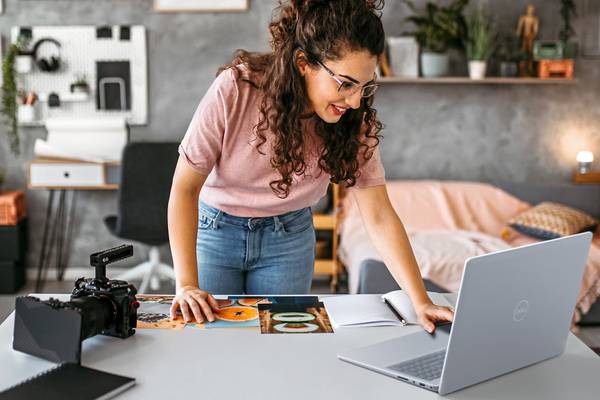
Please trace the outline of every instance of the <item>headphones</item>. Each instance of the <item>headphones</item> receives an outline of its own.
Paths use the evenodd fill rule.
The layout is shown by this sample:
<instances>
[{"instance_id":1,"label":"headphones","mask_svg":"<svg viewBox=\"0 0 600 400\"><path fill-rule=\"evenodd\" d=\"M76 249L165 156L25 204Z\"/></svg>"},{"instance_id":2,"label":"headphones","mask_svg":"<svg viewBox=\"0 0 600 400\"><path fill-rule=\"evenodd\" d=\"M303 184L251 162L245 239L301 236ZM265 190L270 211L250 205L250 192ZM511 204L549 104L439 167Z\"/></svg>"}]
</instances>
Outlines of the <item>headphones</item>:
<instances>
[{"instance_id":1,"label":"headphones","mask_svg":"<svg viewBox=\"0 0 600 400\"><path fill-rule=\"evenodd\" d=\"M44 72L55 72L60 68L61 64L60 54L58 55L52 55L49 59L45 58L38 58L38 51L43 43L51 43L55 45L60 51L61 45L56 39L50 38L42 38L35 43L32 50L33 59L40 70Z\"/></svg>"}]
</instances>

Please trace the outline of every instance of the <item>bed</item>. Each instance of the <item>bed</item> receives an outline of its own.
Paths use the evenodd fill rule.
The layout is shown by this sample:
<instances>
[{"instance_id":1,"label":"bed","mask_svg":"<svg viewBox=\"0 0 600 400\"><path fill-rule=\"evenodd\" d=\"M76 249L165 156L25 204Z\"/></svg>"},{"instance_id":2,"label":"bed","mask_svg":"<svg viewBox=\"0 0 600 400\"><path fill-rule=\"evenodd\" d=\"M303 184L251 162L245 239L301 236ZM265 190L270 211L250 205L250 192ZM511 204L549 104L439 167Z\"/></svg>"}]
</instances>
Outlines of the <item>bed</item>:
<instances>
[{"instance_id":1,"label":"bed","mask_svg":"<svg viewBox=\"0 0 600 400\"><path fill-rule=\"evenodd\" d=\"M420 180L416 181L389 181L387 187L392 205L403 221L428 289L439 291L458 291L465 258L539 241L505 227L510 218L543 201L555 201L584 211L595 217L600 216L600 187L595 185L555 184L532 184L497 182L493 184L474 182ZM338 254L348 274L349 293L383 293L399 288L379 257L366 232L352 195L344 196L341 204L340 243ZM600 302L594 304L600 294L600 234L595 234L577 301L577 308L574 319L582 323L600 323Z\"/></svg>"}]
</instances>

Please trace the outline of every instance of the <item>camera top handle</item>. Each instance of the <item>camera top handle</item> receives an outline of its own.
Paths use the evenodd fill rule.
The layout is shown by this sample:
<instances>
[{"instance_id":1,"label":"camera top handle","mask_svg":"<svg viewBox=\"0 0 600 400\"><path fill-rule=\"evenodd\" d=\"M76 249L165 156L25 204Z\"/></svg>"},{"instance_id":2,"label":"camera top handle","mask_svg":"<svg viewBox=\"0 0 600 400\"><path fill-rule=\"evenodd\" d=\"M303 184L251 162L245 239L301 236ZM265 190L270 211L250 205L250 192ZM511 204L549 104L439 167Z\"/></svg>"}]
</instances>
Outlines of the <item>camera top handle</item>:
<instances>
[{"instance_id":1,"label":"camera top handle","mask_svg":"<svg viewBox=\"0 0 600 400\"><path fill-rule=\"evenodd\" d=\"M95 268L96 279L106 280L106 265L132 256L133 254L133 246L124 244L110 249L95 253L90 255L90 265Z\"/></svg>"}]
</instances>

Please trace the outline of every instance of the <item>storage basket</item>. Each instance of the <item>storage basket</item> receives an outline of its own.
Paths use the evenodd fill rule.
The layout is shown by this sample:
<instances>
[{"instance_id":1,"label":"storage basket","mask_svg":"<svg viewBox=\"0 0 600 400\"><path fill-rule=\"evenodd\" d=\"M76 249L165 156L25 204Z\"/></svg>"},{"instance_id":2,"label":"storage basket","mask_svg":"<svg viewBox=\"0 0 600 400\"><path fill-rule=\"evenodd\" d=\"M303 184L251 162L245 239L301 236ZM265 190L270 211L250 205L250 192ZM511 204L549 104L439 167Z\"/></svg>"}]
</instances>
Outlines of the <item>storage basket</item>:
<instances>
[{"instance_id":1,"label":"storage basket","mask_svg":"<svg viewBox=\"0 0 600 400\"><path fill-rule=\"evenodd\" d=\"M16 225L20 220L26 216L26 209L25 194L20 191L7 191L5 192L0 192L0 225Z\"/></svg>"}]
</instances>

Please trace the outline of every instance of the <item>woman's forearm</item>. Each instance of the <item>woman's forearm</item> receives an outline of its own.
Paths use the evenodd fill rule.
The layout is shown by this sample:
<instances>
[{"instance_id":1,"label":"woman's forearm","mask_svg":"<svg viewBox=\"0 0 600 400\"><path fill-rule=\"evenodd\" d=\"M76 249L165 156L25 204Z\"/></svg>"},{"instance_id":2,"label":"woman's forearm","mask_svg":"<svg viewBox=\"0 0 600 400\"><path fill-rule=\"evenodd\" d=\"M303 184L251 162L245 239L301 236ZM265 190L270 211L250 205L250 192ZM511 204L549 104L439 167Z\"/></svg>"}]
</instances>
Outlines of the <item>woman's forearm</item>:
<instances>
[{"instance_id":1,"label":"woman's forearm","mask_svg":"<svg viewBox=\"0 0 600 400\"><path fill-rule=\"evenodd\" d=\"M196 244L198 221L198 196L206 179L205 175L198 174L188 163L185 157L180 156L174 174L168 205L168 221L169 239L175 274L177 291L186 286L198 287L198 276L196 254Z\"/></svg>"},{"instance_id":2,"label":"woman's forearm","mask_svg":"<svg viewBox=\"0 0 600 400\"><path fill-rule=\"evenodd\" d=\"M430 304L431 302L426 292L420 271L407 235L403 225L397 214L394 212L388 214L378 222L373 224L367 225L367 231L378 252L394 278L407 293L415 306L416 307L423 304Z\"/></svg>"},{"instance_id":3,"label":"woman's forearm","mask_svg":"<svg viewBox=\"0 0 600 400\"><path fill-rule=\"evenodd\" d=\"M405 230L403 224L393 208L384 185L355 190L353 192L361 213L362 219L373 244L394 278L407 293L416 308L422 304L432 304L425 289L421 274Z\"/></svg>"},{"instance_id":4,"label":"woman's forearm","mask_svg":"<svg viewBox=\"0 0 600 400\"><path fill-rule=\"evenodd\" d=\"M174 182L171 192L168 205L168 220L169 240L173 261L176 280L176 291L185 286L198 286L198 278L196 254L196 246L198 219L198 196L199 190L185 190L177 187Z\"/></svg>"}]
</instances>

